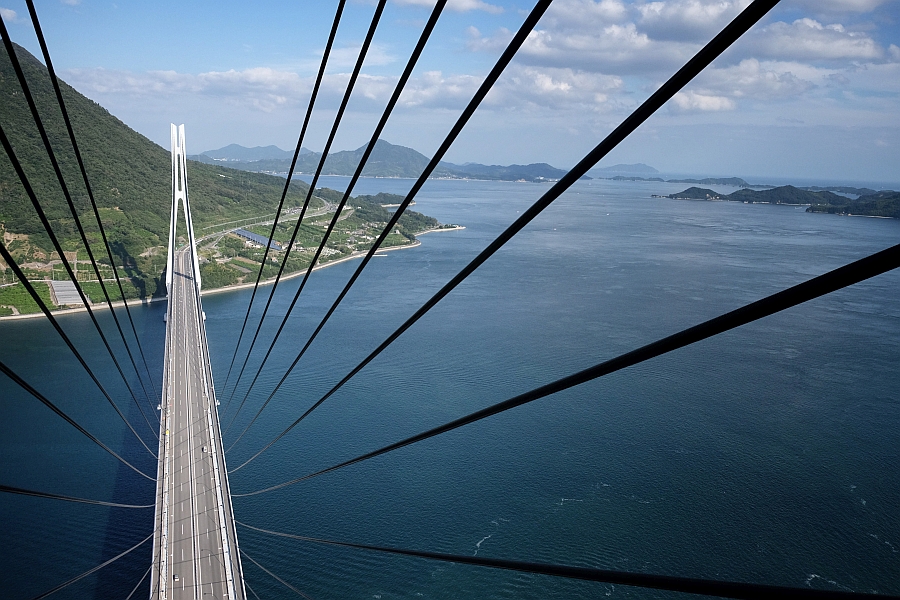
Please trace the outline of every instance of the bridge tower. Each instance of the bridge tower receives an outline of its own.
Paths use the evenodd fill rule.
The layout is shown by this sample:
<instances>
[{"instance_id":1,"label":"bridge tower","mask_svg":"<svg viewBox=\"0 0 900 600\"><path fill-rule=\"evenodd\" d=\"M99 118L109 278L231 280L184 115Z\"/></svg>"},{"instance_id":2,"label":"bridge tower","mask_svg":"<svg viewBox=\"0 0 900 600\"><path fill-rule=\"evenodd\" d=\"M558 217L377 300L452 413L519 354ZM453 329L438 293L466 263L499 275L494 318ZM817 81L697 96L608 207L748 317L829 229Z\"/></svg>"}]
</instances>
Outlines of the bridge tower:
<instances>
[{"instance_id":1,"label":"bridge tower","mask_svg":"<svg viewBox=\"0 0 900 600\"><path fill-rule=\"evenodd\" d=\"M171 123L172 196L166 277L166 287L169 292L172 281L173 271L173 264L177 242L177 223L179 202L185 215L188 240L190 248L193 267L193 273L199 290L201 283L199 264L192 222L187 185L184 125L176 126Z\"/></svg>"}]
</instances>

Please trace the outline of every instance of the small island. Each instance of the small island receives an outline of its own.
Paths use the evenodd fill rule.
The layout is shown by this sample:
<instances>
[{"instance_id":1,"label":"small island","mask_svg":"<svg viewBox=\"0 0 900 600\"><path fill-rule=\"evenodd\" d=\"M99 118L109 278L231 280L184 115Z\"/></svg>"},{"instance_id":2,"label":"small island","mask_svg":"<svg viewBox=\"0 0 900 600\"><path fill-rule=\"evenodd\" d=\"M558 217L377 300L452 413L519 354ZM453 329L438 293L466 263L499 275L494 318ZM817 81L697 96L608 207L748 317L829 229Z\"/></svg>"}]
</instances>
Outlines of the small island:
<instances>
[{"instance_id":1,"label":"small island","mask_svg":"<svg viewBox=\"0 0 900 600\"><path fill-rule=\"evenodd\" d=\"M710 189L697 187L691 187L683 191L662 197L681 200L730 201L752 204L776 204L794 206L808 206L807 212L815 212L854 216L866 216L890 218L900 218L900 192L888 190L876 192L868 189L845 188L850 195L852 191L866 192L853 198L819 188L803 189L788 185L761 190L740 189L730 194L721 194Z\"/></svg>"}]
</instances>

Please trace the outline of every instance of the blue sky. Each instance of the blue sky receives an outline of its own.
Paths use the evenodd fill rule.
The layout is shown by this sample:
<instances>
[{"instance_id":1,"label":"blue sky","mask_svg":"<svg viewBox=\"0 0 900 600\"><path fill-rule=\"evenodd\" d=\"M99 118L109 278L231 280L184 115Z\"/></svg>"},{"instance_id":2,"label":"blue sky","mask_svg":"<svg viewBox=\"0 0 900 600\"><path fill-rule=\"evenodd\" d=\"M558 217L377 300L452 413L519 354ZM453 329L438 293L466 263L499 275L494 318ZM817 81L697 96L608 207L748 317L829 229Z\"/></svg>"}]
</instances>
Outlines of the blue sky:
<instances>
[{"instance_id":1,"label":"blue sky","mask_svg":"<svg viewBox=\"0 0 900 600\"><path fill-rule=\"evenodd\" d=\"M900 182L900 3L896 0L784 0L771 14L602 163L645 162L665 172L783 178ZM36 4L58 72L70 83L147 137L167 146L169 122L185 123L190 153L236 143L248 146L275 144L289 150L295 143L336 5L322 2L110 2L106 0L43 0ZM447 157L450 161L498 164L544 162L569 168L745 6L749 0L600 0L556 0ZM383 138L431 154L532 6L527 3L451 0ZM431 9L429 0L390 1L334 148L356 148L367 140ZM374 8L374 2L348 1L306 148L321 149ZM0 9L15 41L39 55L24 1L0 0Z\"/></svg>"}]
</instances>

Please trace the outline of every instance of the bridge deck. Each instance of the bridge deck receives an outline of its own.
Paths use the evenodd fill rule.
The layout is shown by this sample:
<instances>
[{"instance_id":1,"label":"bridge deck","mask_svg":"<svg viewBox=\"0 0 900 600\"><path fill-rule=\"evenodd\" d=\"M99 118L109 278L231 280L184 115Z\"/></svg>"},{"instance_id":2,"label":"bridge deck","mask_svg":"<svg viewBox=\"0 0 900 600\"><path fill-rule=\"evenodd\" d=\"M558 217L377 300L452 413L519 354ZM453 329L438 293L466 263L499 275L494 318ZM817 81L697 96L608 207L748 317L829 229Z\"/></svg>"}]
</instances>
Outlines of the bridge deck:
<instances>
[{"instance_id":1,"label":"bridge deck","mask_svg":"<svg viewBox=\"0 0 900 600\"><path fill-rule=\"evenodd\" d=\"M154 579L150 598L198 599L210 597L243 599L244 595L223 455L214 390L209 369L205 335L197 293L192 276L190 247L176 253L172 284L170 288L166 343L166 356L157 495L157 534L154 543Z\"/></svg>"}]
</instances>

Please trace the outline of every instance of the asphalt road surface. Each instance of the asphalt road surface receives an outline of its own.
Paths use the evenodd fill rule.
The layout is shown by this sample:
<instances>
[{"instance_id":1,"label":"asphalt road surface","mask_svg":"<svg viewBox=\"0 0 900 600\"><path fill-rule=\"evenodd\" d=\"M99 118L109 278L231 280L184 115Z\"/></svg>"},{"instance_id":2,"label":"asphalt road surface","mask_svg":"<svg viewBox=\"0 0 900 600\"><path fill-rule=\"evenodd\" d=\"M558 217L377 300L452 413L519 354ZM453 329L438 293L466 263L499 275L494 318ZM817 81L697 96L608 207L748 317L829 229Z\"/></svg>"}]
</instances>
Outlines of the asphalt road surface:
<instances>
[{"instance_id":1,"label":"asphalt road surface","mask_svg":"<svg viewBox=\"0 0 900 600\"><path fill-rule=\"evenodd\" d=\"M243 600L244 593L233 522L211 375L208 366L205 336L200 317L201 310L192 275L190 251L188 247L176 253L167 319L165 392L163 397L159 471L153 577L151 597L181 600L213 598Z\"/></svg>"}]
</instances>

